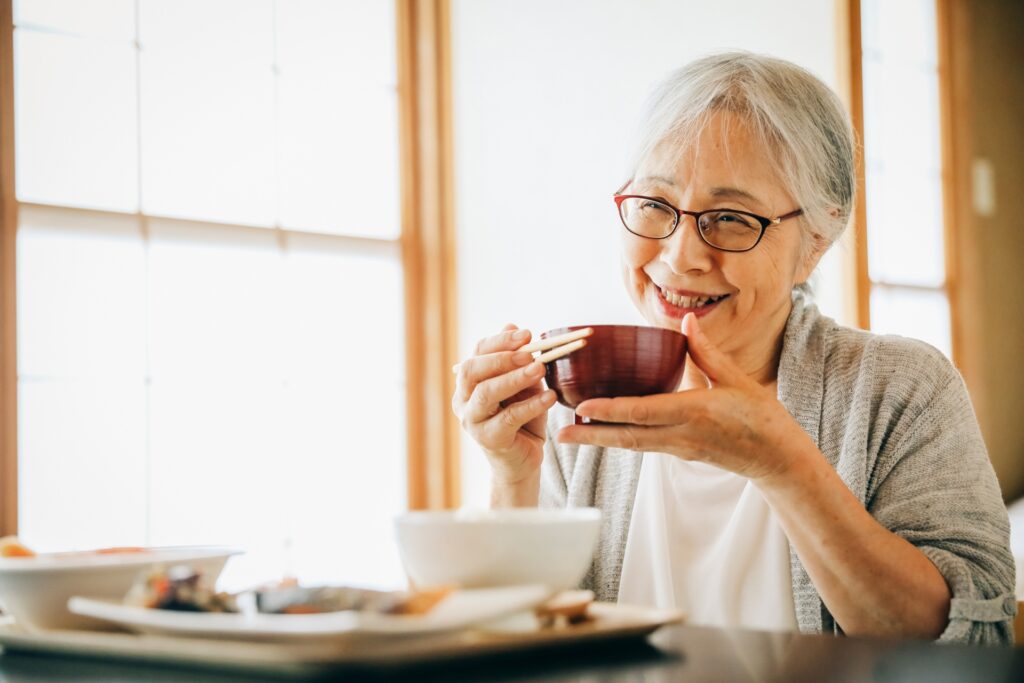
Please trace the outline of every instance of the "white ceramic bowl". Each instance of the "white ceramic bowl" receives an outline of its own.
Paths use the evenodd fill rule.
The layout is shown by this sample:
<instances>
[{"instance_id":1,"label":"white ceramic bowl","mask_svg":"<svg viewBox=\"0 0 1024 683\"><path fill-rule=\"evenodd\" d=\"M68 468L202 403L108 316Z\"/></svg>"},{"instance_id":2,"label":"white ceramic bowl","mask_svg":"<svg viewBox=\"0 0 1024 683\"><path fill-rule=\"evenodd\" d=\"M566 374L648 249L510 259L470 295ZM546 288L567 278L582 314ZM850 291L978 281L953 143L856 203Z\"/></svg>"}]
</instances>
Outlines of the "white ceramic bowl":
<instances>
[{"instance_id":1,"label":"white ceramic bowl","mask_svg":"<svg viewBox=\"0 0 1024 683\"><path fill-rule=\"evenodd\" d=\"M161 565L187 564L200 571L212 581L216 581L228 559L242 551L221 547L174 547L170 548L152 548L140 553L100 554L83 552L42 554L29 558L0 558L0 606L20 624L32 628L89 628L99 625L96 621L70 612L67 608L68 599L75 595L122 600L138 575Z\"/></svg>"},{"instance_id":2,"label":"white ceramic bowl","mask_svg":"<svg viewBox=\"0 0 1024 683\"><path fill-rule=\"evenodd\" d=\"M576 588L590 566L600 530L601 512L594 508L538 509L532 507L484 511L435 511L411 512L398 517L395 522L400 554L409 577L416 586L431 586L453 584L465 587L486 587L521 584L543 584L554 590Z\"/></svg>"}]
</instances>

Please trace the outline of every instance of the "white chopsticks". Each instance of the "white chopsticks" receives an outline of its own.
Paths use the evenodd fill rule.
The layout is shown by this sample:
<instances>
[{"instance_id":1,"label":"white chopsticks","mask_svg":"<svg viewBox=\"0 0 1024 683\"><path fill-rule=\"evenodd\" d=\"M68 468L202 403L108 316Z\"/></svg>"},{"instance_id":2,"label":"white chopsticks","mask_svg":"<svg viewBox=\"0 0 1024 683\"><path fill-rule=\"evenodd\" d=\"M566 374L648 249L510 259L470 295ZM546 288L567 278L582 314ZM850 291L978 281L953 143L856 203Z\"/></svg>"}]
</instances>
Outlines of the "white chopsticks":
<instances>
[{"instance_id":1,"label":"white chopsticks","mask_svg":"<svg viewBox=\"0 0 1024 683\"><path fill-rule=\"evenodd\" d=\"M543 352L533 358L535 362L546 363L561 358L582 348L587 344L586 338L593 334L593 328L589 327L533 342L517 350L519 352L526 352L530 353ZM453 373L458 373L461 363L452 366Z\"/></svg>"},{"instance_id":2,"label":"white chopsticks","mask_svg":"<svg viewBox=\"0 0 1024 683\"><path fill-rule=\"evenodd\" d=\"M588 327L548 338L538 340L519 349L517 351L533 353L540 351L544 351L565 345L572 345L573 343L583 341L579 346L574 346L573 351L585 345L585 338L593 335L593 328ZM562 356L552 356L552 359ZM556 351L550 351L551 355ZM540 360L541 356L536 359Z\"/></svg>"}]
</instances>

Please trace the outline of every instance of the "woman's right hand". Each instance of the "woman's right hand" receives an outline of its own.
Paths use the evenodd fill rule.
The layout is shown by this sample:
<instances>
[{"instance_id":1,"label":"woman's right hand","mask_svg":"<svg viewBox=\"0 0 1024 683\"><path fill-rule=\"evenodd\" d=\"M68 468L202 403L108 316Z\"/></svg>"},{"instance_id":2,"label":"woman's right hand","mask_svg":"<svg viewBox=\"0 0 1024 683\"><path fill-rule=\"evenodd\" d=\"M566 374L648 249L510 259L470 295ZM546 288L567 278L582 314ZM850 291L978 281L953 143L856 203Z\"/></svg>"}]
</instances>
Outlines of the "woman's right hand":
<instances>
[{"instance_id":1,"label":"woman's right hand","mask_svg":"<svg viewBox=\"0 0 1024 683\"><path fill-rule=\"evenodd\" d=\"M464 429L483 449L491 465L495 484L507 486L515 486L529 479L539 471L546 437L546 412L555 403L555 393L542 385L544 365L533 360L531 353L517 351L529 342L531 334L528 330L518 330L515 325L507 325L501 333L479 341L473 355L460 363L452 406Z\"/></svg>"}]
</instances>

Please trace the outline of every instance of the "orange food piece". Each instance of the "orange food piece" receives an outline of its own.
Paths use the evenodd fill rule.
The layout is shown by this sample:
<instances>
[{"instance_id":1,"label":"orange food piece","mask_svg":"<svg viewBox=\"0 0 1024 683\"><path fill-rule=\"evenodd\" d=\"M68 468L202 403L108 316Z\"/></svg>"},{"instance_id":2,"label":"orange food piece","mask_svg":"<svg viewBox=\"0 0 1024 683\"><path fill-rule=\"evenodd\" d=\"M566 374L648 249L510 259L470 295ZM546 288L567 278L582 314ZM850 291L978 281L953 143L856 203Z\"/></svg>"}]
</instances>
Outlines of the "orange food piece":
<instances>
[{"instance_id":1,"label":"orange food piece","mask_svg":"<svg viewBox=\"0 0 1024 683\"><path fill-rule=\"evenodd\" d=\"M35 557L36 553L24 545L14 536L0 538L0 557L8 558L15 557Z\"/></svg>"},{"instance_id":2,"label":"orange food piece","mask_svg":"<svg viewBox=\"0 0 1024 683\"><path fill-rule=\"evenodd\" d=\"M443 586L437 588L413 592L405 601L394 610L395 613L406 615L423 615L427 613L445 598L453 592L454 587L450 586Z\"/></svg>"},{"instance_id":3,"label":"orange food piece","mask_svg":"<svg viewBox=\"0 0 1024 683\"><path fill-rule=\"evenodd\" d=\"M284 608L281 612L283 614L316 614L321 612L317 609L315 607L307 605L296 605Z\"/></svg>"},{"instance_id":4,"label":"orange food piece","mask_svg":"<svg viewBox=\"0 0 1024 683\"><path fill-rule=\"evenodd\" d=\"M105 555L108 554L120 554L143 553L147 552L147 549L142 547L110 547L108 548L103 548L93 551L97 554Z\"/></svg>"}]
</instances>

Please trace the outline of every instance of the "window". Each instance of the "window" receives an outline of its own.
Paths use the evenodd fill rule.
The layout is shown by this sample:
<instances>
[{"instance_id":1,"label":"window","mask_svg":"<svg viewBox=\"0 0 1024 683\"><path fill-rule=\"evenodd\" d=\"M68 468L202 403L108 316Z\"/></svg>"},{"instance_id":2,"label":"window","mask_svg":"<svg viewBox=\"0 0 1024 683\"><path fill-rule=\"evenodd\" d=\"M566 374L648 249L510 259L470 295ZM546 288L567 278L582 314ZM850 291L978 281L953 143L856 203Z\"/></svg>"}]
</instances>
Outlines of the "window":
<instances>
[{"instance_id":1,"label":"window","mask_svg":"<svg viewBox=\"0 0 1024 683\"><path fill-rule=\"evenodd\" d=\"M224 581L237 586L290 573L304 580L393 585L402 580L389 520L406 507L405 364L395 4L376 0L93 0L18 0L14 16L16 177L20 214L18 230L18 333L19 531L28 544L47 549L108 545L224 543L246 546L250 554L232 564Z\"/></svg>"},{"instance_id":2,"label":"window","mask_svg":"<svg viewBox=\"0 0 1024 683\"><path fill-rule=\"evenodd\" d=\"M866 178L868 266L870 282L870 324L873 332L900 334L925 340L951 356L952 351L950 310L945 254L936 13L935 0L861 0L865 174Z\"/></svg>"}]
</instances>

